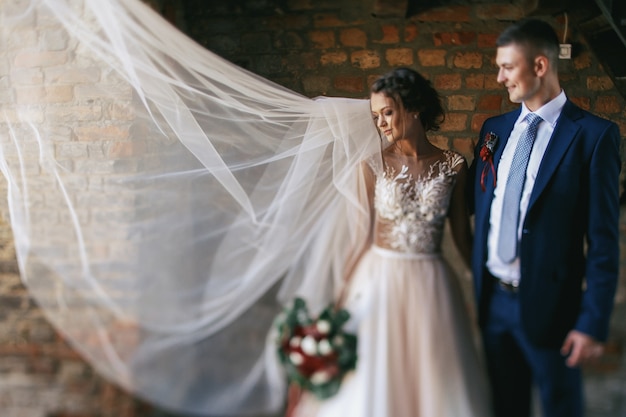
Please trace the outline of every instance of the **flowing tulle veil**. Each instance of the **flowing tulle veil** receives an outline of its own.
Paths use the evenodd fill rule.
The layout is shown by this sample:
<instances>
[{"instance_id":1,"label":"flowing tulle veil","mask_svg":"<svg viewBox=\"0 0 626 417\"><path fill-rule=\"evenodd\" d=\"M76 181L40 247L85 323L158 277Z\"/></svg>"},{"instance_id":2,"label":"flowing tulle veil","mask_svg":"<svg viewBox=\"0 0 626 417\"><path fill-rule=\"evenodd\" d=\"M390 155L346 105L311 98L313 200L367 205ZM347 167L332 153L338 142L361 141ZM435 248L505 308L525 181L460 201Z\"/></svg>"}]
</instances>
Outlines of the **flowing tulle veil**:
<instances>
[{"instance_id":1,"label":"flowing tulle veil","mask_svg":"<svg viewBox=\"0 0 626 417\"><path fill-rule=\"evenodd\" d=\"M380 142L371 119L367 100L304 97L233 65L192 42L138 0L4 0L0 12L3 49L0 56L3 91L0 103L1 169L6 179L9 213L22 280L52 323L97 370L122 386L155 403L180 411L215 414L280 410L284 402L284 379L271 347L271 322L281 307L297 294L304 296L315 310L335 297L345 269L370 226L361 165L368 158L377 162Z\"/></svg>"}]
</instances>

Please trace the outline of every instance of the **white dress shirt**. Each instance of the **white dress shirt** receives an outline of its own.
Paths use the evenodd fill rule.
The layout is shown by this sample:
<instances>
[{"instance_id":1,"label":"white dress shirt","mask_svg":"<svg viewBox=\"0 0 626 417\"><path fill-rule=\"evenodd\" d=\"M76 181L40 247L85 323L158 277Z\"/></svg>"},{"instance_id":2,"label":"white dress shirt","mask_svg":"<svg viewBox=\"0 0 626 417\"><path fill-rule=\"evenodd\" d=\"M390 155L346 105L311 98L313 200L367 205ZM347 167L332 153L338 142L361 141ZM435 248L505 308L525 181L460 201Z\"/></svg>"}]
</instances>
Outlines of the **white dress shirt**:
<instances>
[{"instance_id":1,"label":"white dress shirt","mask_svg":"<svg viewBox=\"0 0 626 417\"><path fill-rule=\"evenodd\" d=\"M513 156L521 134L526 128L528 124L524 119L530 111L523 102L521 111L503 151L498 168L496 177L497 181L491 206L489 235L488 236L488 254L487 267L492 275L506 282L519 282L520 276L520 262L518 256L510 263L505 263L497 256L497 248L504 192ZM530 155L520 203L520 212L518 228L518 242L521 237L521 233L530 197L540 165L563 107L567 99L565 94L562 90L558 96L534 112L544 120L539 123L536 138Z\"/></svg>"}]
</instances>

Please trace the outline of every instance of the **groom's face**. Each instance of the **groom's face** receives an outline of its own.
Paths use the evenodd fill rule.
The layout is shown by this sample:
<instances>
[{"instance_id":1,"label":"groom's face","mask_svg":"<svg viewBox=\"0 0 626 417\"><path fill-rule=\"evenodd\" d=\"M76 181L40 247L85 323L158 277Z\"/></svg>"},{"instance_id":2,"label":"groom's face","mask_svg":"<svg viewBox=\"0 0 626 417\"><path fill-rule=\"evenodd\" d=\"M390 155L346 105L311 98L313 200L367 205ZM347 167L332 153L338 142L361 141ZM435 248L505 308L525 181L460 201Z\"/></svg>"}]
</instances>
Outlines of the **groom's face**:
<instances>
[{"instance_id":1,"label":"groom's face","mask_svg":"<svg viewBox=\"0 0 626 417\"><path fill-rule=\"evenodd\" d=\"M532 62L528 58L523 48L515 44L511 44L497 48L496 63L499 68L497 82L503 85L507 90L510 100L515 103L527 102L532 100L539 95L541 87L540 79L537 75L536 69Z\"/></svg>"}]
</instances>

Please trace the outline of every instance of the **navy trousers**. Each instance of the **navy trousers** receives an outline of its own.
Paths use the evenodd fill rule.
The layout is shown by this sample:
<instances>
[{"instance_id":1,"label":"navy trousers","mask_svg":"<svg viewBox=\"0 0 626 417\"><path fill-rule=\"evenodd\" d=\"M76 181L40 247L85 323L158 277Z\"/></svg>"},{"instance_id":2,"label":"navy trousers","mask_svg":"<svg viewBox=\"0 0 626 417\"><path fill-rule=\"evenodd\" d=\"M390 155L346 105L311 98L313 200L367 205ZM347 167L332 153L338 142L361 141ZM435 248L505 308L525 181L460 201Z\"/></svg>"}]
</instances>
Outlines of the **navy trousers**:
<instances>
[{"instance_id":1,"label":"navy trousers","mask_svg":"<svg viewBox=\"0 0 626 417\"><path fill-rule=\"evenodd\" d=\"M531 408L531 395L533 382L539 389L544 417L583 417L583 400L582 377L580 369L568 367L558 349L549 349L537 347L528 341L521 326L518 294L503 289L495 282L488 317L482 329L483 340L487 359L488 370L492 387L495 413L495 417L529 417Z\"/></svg>"}]
</instances>

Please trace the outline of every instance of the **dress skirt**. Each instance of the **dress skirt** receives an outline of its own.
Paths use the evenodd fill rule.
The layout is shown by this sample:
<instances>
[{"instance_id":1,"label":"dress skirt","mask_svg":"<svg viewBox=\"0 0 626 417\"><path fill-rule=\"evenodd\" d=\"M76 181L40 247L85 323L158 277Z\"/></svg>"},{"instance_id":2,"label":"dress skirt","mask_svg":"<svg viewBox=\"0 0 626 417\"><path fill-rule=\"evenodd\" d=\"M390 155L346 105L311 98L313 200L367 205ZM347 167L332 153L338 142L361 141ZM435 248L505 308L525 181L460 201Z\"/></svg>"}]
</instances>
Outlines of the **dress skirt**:
<instances>
[{"instance_id":1,"label":"dress skirt","mask_svg":"<svg viewBox=\"0 0 626 417\"><path fill-rule=\"evenodd\" d=\"M352 278L346 305L352 316L347 328L358 333L358 360L356 370L345 377L341 389L334 397L320 402L310 395L304 396L297 407L295 415L301 417L485 417L491 416L488 384L478 336L471 323L470 314L457 279L439 254L408 254L373 246L362 258Z\"/></svg>"}]
</instances>

